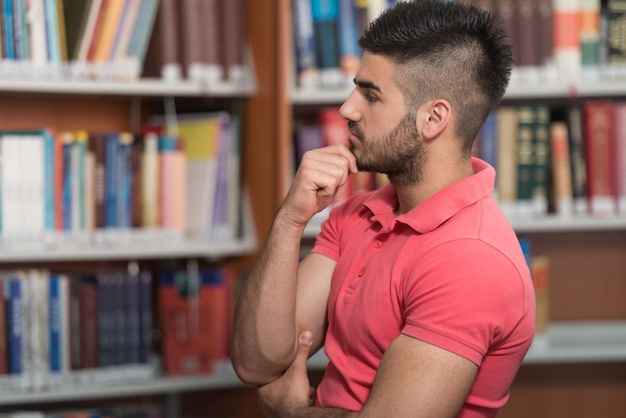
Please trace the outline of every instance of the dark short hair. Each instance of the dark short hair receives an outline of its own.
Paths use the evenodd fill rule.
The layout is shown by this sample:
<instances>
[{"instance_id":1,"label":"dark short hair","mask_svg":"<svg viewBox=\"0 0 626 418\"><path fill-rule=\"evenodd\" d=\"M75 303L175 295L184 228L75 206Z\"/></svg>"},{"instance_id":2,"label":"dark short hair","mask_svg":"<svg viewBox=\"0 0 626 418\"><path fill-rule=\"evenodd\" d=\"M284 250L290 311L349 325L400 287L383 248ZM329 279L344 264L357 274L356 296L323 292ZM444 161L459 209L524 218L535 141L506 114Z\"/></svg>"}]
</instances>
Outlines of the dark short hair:
<instances>
[{"instance_id":1,"label":"dark short hair","mask_svg":"<svg viewBox=\"0 0 626 418\"><path fill-rule=\"evenodd\" d=\"M367 27L359 40L360 47L365 51L388 58L396 65L394 76L410 109L440 97L449 101L456 116L456 134L463 140L463 150L469 154L474 139L488 115L501 101L509 82L512 65L512 48L506 39L508 35L493 14L469 4L436 0L414 0L399 3L385 11Z\"/></svg>"}]
</instances>

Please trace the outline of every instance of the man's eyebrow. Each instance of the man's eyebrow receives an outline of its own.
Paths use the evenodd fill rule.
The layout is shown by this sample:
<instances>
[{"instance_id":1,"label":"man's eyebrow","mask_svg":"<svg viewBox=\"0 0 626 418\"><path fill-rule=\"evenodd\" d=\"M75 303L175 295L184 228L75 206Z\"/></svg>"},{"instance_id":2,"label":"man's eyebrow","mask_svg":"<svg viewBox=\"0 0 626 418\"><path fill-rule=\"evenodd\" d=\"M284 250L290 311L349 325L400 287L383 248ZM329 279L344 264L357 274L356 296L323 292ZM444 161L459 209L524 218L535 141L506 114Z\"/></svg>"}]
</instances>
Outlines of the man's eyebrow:
<instances>
[{"instance_id":1,"label":"man's eyebrow","mask_svg":"<svg viewBox=\"0 0 626 418\"><path fill-rule=\"evenodd\" d=\"M355 85L361 88L368 89L372 89L382 93L381 88L377 85L374 83L370 81L361 81L354 78L353 81Z\"/></svg>"}]
</instances>

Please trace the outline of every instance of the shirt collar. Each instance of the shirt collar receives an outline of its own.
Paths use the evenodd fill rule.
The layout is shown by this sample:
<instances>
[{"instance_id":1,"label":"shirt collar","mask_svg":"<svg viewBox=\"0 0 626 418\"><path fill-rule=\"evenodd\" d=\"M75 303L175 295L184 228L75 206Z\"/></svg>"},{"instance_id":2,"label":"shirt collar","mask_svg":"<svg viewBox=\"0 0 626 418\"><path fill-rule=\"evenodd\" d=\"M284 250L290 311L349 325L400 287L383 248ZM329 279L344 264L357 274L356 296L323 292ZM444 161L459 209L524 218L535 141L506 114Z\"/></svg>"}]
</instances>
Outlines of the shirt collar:
<instances>
[{"instance_id":1,"label":"shirt collar","mask_svg":"<svg viewBox=\"0 0 626 418\"><path fill-rule=\"evenodd\" d=\"M371 195L364 201L364 205L372 212L371 221L380 223L384 230L392 230L396 222L404 223L419 233L425 233L430 232L449 219L461 210L475 203L492 192L495 181L495 170L488 163L476 158L472 158L473 175L459 181L432 196L407 213L394 218L394 211L398 204L396 189L392 184L387 184Z\"/></svg>"}]
</instances>

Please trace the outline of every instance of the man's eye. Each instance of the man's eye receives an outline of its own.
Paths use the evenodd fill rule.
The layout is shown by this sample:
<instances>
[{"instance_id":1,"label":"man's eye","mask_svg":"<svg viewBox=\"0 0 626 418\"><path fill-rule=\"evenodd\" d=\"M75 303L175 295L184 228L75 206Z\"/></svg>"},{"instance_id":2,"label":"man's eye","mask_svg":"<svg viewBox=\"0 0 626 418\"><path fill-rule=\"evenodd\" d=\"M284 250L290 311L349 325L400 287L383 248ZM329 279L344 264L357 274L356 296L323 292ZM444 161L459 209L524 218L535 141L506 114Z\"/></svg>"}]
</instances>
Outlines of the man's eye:
<instances>
[{"instance_id":1,"label":"man's eye","mask_svg":"<svg viewBox=\"0 0 626 418\"><path fill-rule=\"evenodd\" d=\"M378 99L375 95L369 94L365 94L365 97L368 102L373 103L377 101L378 101Z\"/></svg>"}]
</instances>

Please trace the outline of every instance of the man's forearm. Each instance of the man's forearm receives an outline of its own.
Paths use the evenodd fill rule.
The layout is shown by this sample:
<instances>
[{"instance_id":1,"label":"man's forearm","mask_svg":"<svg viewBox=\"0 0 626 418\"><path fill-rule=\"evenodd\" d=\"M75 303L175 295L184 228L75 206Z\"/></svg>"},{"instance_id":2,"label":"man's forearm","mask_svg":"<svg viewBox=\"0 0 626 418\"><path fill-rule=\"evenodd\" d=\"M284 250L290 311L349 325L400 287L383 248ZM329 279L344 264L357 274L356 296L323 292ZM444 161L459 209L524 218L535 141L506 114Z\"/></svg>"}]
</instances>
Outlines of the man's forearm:
<instances>
[{"instance_id":1,"label":"man's forearm","mask_svg":"<svg viewBox=\"0 0 626 418\"><path fill-rule=\"evenodd\" d=\"M297 274L300 252L300 241L302 237L302 229L286 223L279 213L275 220L267 240L256 263L240 295L236 309L232 357L235 368L242 379L251 383L263 384L276 378L289 366L295 353L296 329L295 313L296 301Z\"/></svg>"}]
</instances>

